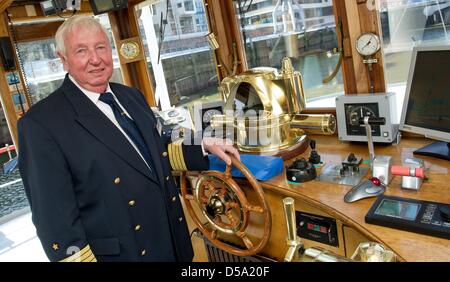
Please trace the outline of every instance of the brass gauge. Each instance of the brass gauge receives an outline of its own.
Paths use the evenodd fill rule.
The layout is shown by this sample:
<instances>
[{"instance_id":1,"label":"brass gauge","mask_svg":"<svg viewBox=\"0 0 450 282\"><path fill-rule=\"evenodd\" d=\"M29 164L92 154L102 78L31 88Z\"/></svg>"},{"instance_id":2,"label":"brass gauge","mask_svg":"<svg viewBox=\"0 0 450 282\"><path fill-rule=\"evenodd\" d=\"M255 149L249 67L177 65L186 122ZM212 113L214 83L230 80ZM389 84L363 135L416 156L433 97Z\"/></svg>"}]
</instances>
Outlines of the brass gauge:
<instances>
[{"instance_id":1,"label":"brass gauge","mask_svg":"<svg viewBox=\"0 0 450 282\"><path fill-rule=\"evenodd\" d=\"M379 51L381 47L381 43L379 38L377 34L371 33L364 33L357 39L356 46L356 51L363 56L372 56L375 54Z\"/></svg>"}]
</instances>

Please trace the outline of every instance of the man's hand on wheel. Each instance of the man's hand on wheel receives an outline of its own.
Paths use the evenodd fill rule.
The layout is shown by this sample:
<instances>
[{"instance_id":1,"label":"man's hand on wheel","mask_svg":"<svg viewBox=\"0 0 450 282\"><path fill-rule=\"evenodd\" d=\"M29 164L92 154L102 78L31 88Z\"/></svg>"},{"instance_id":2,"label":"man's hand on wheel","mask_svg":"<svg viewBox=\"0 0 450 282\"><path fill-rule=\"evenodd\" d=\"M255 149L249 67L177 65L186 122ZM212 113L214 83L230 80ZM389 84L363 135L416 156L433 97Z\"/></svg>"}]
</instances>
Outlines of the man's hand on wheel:
<instances>
[{"instance_id":1,"label":"man's hand on wheel","mask_svg":"<svg viewBox=\"0 0 450 282\"><path fill-rule=\"evenodd\" d=\"M237 149L233 147L233 143L231 140L227 139L223 139L207 137L202 140L202 142L204 150L210 153L215 155L224 161L227 165L231 165L231 158L229 157L227 153L229 153L235 157L236 159L240 160L240 156L238 151Z\"/></svg>"}]
</instances>

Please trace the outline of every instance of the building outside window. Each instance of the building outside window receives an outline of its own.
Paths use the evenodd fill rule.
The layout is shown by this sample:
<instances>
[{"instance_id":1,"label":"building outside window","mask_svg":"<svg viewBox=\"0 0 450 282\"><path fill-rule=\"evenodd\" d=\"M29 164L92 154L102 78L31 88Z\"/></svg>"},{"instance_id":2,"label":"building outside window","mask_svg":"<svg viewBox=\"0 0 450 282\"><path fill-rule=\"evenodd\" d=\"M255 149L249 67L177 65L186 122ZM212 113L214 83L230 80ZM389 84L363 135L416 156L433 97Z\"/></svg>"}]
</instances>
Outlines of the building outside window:
<instances>
[{"instance_id":1,"label":"building outside window","mask_svg":"<svg viewBox=\"0 0 450 282\"><path fill-rule=\"evenodd\" d=\"M197 102L207 102L220 99L218 92L218 80L213 55L205 36L208 32L205 12L202 0L195 0L195 6L195 13L186 13L176 8L177 4L174 0L168 2L173 12L167 15L167 25L159 29L152 28L161 22L161 12L166 19L167 1L153 2L153 8L157 10L156 15L150 13L148 4L137 5L136 9L141 36L143 39L148 68L155 82L154 84L155 98L159 107L163 110L172 107L190 107ZM194 4L194 1L189 1L184 1L185 7L187 2Z\"/></svg>"},{"instance_id":2,"label":"building outside window","mask_svg":"<svg viewBox=\"0 0 450 282\"><path fill-rule=\"evenodd\" d=\"M279 0L258 0L254 1L236 0L235 4L237 16L240 23L242 38L245 43L245 49L249 68L267 66L281 69L281 59L287 56L291 58L295 69L302 73L307 107L335 107L335 96L344 94L343 78L340 70L335 78L325 85L322 80L332 73L338 62L339 55L331 53L332 49L338 47L335 22L333 12L333 1Z\"/></svg>"},{"instance_id":3,"label":"building outside window","mask_svg":"<svg viewBox=\"0 0 450 282\"><path fill-rule=\"evenodd\" d=\"M379 8L382 30L382 36L386 78L388 91L397 93L397 103L400 113L405 93L413 47L418 46L425 46L450 45L450 0L411 0L407 1L403 0L382 0Z\"/></svg>"}]
</instances>

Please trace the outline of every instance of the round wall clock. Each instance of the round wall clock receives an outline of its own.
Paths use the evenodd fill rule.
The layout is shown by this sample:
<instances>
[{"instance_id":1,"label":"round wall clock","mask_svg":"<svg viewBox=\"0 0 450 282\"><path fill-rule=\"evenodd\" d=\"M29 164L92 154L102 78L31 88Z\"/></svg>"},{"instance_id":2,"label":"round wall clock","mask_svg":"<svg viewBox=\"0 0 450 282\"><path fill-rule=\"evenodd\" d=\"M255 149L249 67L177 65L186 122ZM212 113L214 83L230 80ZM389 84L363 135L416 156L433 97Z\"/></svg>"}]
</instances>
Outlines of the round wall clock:
<instances>
[{"instance_id":1,"label":"round wall clock","mask_svg":"<svg viewBox=\"0 0 450 282\"><path fill-rule=\"evenodd\" d=\"M129 60L137 58L140 54L141 51L138 43L133 41L130 41L122 43L119 49L120 55Z\"/></svg>"}]
</instances>

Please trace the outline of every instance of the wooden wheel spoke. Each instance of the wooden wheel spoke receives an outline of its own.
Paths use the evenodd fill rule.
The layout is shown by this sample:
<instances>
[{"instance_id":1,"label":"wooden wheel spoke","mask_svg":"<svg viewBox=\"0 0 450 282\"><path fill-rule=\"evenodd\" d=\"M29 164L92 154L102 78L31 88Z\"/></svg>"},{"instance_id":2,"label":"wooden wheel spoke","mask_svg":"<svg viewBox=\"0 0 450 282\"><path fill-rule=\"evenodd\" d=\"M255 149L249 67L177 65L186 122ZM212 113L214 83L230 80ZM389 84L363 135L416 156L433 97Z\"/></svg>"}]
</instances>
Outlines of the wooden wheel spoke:
<instances>
[{"instance_id":1,"label":"wooden wheel spoke","mask_svg":"<svg viewBox=\"0 0 450 282\"><path fill-rule=\"evenodd\" d=\"M235 226L237 223L236 219L234 217L230 211L229 211L225 213L227 214L226 215L228 219L231 223L232 226Z\"/></svg>"},{"instance_id":2,"label":"wooden wheel spoke","mask_svg":"<svg viewBox=\"0 0 450 282\"><path fill-rule=\"evenodd\" d=\"M264 213L264 209L260 206L258 206L248 205L247 208L250 212L263 213Z\"/></svg>"},{"instance_id":3,"label":"wooden wheel spoke","mask_svg":"<svg viewBox=\"0 0 450 282\"><path fill-rule=\"evenodd\" d=\"M203 204L207 204L209 200L209 198L205 196L202 196L200 199Z\"/></svg>"},{"instance_id":4,"label":"wooden wheel spoke","mask_svg":"<svg viewBox=\"0 0 450 282\"><path fill-rule=\"evenodd\" d=\"M212 239L216 239L217 237L217 229L213 229L215 230L212 230L211 235Z\"/></svg>"},{"instance_id":5,"label":"wooden wheel spoke","mask_svg":"<svg viewBox=\"0 0 450 282\"><path fill-rule=\"evenodd\" d=\"M252 249L254 247L253 243L250 239L246 234L247 233L241 232L237 232L236 235L240 238L241 238L247 248L248 249Z\"/></svg>"},{"instance_id":6,"label":"wooden wheel spoke","mask_svg":"<svg viewBox=\"0 0 450 282\"><path fill-rule=\"evenodd\" d=\"M219 189L221 189L220 194L220 195L222 198L225 197L225 196L228 191L228 189L224 186L223 186Z\"/></svg>"},{"instance_id":7,"label":"wooden wheel spoke","mask_svg":"<svg viewBox=\"0 0 450 282\"><path fill-rule=\"evenodd\" d=\"M224 173L226 177L231 177L231 172L232 166L227 166L225 172Z\"/></svg>"},{"instance_id":8,"label":"wooden wheel spoke","mask_svg":"<svg viewBox=\"0 0 450 282\"><path fill-rule=\"evenodd\" d=\"M240 207L238 203L236 202L232 202L228 201L226 204L226 208L227 210L235 208L239 208Z\"/></svg>"},{"instance_id":9,"label":"wooden wheel spoke","mask_svg":"<svg viewBox=\"0 0 450 282\"><path fill-rule=\"evenodd\" d=\"M224 223L223 222L221 218L221 217L216 215L216 216L213 220L216 224L220 225Z\"/></svg>"}]
</instances>

